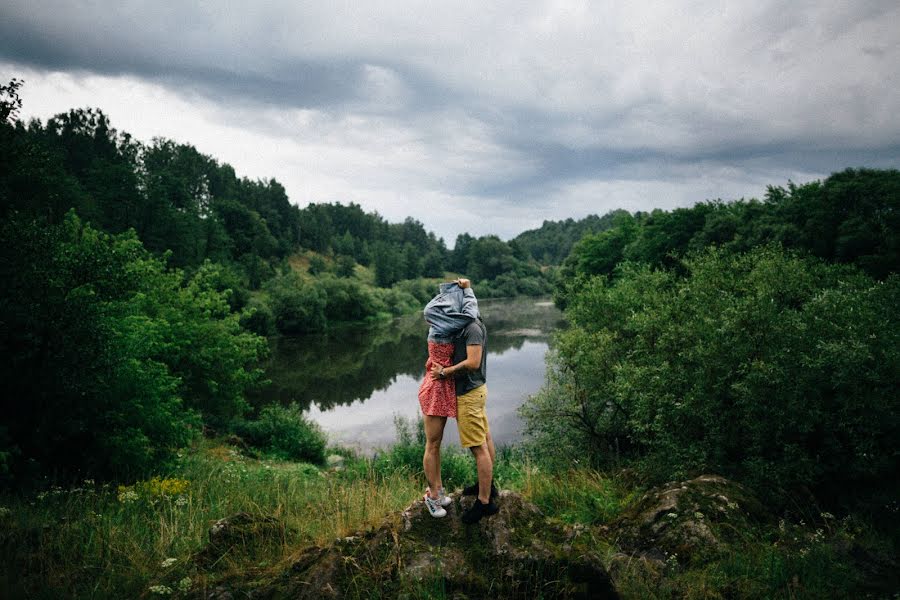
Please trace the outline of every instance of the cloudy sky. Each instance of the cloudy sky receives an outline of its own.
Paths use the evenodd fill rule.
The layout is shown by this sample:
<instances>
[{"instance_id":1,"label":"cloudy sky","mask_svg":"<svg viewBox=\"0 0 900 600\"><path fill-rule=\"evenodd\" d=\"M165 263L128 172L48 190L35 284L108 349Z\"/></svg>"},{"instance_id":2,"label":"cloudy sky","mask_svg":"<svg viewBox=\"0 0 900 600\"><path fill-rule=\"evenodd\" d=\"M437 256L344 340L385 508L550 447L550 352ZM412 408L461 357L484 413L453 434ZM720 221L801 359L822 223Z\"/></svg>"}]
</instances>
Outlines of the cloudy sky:
<instances>
[{"instance_id":1,"label":"cloudy sky","mask_svg":"<svg viewBox=\"0 0 900 600\"><path fill-rule=\"evenodd\" d=\"M577 218L614 209L673 208L712 198L762 197L766 185L814 180L849 166L900 167L900 4L894 0L813 1L523 2L304 2L47 1L5 0L0 5L0 79L24 78L22 117L44 119L74 107L98 106L122 129L147 142L156 135L190 143L252 178L274 177L284 184L293 202L355 202L396 222L412 215L452 245L457 233L514 235L547 219Z\"/></svg>"}]
</instances>

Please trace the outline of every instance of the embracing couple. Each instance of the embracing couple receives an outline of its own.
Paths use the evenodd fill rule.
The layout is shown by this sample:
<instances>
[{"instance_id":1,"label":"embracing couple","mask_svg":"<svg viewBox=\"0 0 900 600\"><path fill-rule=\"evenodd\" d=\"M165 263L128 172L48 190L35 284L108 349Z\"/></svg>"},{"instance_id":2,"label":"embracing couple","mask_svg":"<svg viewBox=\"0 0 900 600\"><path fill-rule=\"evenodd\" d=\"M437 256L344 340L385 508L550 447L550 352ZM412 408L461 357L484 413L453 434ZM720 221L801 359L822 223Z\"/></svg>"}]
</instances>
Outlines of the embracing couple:
<instances>
[{"instance_id":1,"label":"embracing couple","mask_svg":"<svg viewBox=\"0 0 900 600\"><path fill-rule=\"evenodd\" d=\"M440 449L447 417L456 417L461 445L471 451L476 461L478 481L463 490L463 495L477 496L473 506L462 515L462 522L472 524L499 511L495 501L498 495L493 479L495 450L485 411L487 396L486 376L487 332L478 310L477 300L468 279L460 279L441 284L439 293L425 306L424 315L429 324L428 345L429 352L425 376L419 391L419 401L423 413L426 443L422 466L429 484L423 500L433 518L447 515L445 507L453 502L442 487L440 458Z\"/></svg>"}]
</instances>

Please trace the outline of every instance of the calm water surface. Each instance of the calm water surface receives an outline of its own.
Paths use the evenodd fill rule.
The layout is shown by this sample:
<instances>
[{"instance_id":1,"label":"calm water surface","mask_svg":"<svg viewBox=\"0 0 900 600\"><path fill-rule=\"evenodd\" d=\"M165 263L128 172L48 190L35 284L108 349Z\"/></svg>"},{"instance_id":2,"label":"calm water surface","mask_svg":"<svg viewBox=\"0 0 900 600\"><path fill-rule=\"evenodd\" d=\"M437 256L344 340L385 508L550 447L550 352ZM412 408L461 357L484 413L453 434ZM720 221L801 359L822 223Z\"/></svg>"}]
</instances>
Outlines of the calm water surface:
<instances>
[{"instance_id":1,"label":"calm water surface","mask_svg":"<svg viewBox=\"0 0 900 600\"><path fill-rule=\"evenodd\" d=\"M367 451L394 443L395 435L394 415L416 420L420 414L417 394L427 356L427 326L421 316L410 316L376 327L346 329L326 334L273 340L267 374L272 383L254 400L260 404L276 401L286 404L295 401L308 410L309 416L323 427L331 441ZM489 392L487 410L493 436L498 445L512 443L521 439L521 424L516 410L530 395L536 393L544 383L546 353L551 332L563 325L561 314L547 299L479 300L479 306L488 329L487 383ZM454 419L449 418L444 442L458 445L458 435Z\"/></svg>"}]
</instances>

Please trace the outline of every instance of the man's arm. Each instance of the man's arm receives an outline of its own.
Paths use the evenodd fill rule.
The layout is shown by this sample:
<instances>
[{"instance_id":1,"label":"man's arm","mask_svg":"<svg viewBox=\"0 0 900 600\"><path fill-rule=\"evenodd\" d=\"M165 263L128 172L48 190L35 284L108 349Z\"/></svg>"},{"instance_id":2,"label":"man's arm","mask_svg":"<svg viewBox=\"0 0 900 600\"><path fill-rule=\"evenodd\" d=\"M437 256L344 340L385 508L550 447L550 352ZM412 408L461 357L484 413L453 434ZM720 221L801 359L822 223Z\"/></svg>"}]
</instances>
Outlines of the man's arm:
<instances>
[{"instance_id":1,"label":"man's arm","mask_svg":"<svg viewBox=\"0 0 900 600\"><path fill-rule=\"evenodd\" d=\"M443 367L439 365L433 365L431 371L432 379L438 379L451 378L457 373L462 370L469 371L474 371L480 369L483 349L483 345L466 345L466 359L456 364L449 367Z\"/></svg>"},{"instance_id":2,"label":"man's arm","mask_svg":"<svg viewBox=\"0 0 900 600\"><path fill-rule=\"evenodd\" d=\"M471 286L470 280L462 278L460 278L456 281L463 290L463 298L461 310L462 314L474 320L479 315L477 299Z\"/></svg>"}]
</instances>

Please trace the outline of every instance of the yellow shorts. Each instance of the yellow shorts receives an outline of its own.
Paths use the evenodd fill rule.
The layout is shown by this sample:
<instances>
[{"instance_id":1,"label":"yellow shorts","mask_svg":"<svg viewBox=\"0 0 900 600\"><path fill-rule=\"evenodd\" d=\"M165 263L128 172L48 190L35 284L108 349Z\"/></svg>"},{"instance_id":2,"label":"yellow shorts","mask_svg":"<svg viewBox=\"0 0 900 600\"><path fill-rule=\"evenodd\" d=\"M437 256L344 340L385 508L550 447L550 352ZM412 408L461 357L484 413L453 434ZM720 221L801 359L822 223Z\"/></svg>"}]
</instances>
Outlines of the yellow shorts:
<instances>
[{"instance_id":1,"label":"yellow shorts","mask_svg":"<svg viewBox=\"0 0 900 600\"><path fill-rule=\"evenodd\" d=\"M486 384L457 397L457 422L461 446L468 448L482 445L485 441L489 428L485 410L487 395L487 388Z\"/></svg>"}]
</instances>

